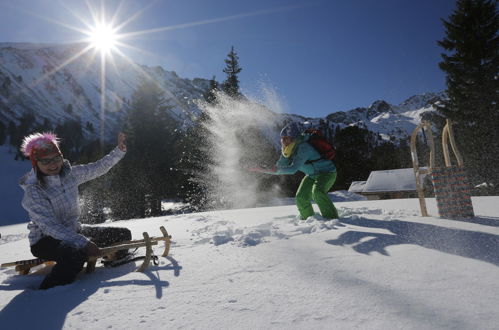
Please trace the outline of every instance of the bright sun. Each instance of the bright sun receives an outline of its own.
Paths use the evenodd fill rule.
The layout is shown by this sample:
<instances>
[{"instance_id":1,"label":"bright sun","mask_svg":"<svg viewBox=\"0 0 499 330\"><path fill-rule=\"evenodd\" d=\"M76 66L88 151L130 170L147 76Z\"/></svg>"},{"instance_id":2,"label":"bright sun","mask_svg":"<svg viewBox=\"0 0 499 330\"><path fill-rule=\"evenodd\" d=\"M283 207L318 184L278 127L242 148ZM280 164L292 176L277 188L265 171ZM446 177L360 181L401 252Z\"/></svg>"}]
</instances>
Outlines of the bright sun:
<instances>
[{"instance_id":1,"label":"bright sun","mask_svg":"<svg viewBox=\"0 0 499 330\"><path fill-rule=\"evenodd\" d=\"M89 40L91 44L95 49L99 50L104 53L107 53L115 47L117 42L117 35L112 27L104 24L100 24L93 28L90 32L89 36Z\"/></svg>"}]
</instances>

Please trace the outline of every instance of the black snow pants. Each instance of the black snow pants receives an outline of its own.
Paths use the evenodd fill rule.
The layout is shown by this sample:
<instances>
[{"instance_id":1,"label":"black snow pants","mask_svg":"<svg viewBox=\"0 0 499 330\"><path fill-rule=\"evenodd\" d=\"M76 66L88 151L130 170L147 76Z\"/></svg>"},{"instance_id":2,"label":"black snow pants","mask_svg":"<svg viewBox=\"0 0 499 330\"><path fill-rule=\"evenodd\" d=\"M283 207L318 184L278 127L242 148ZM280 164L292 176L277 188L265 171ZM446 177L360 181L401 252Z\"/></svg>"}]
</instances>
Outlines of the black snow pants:
<instances>
[{"instance_id":1,"label":"black snow pants","mask_svg":"<svg viewBox=\"0 0 499 330\"><path fill-rule=\"evenodd\" d=\"M40 285L40 289L47 289L55 286L68 284L73 282L78 274L82 269L88 258L85 248L77 248L63 241L55 239L49 236L45 236L36 243L30 247L33 255L39 258L56 261L56 264ZM83 227L80 233L88 238L92 241L99 247L104 247L113 244L131 240L131 232L126 228L104 227Z\"/></svg>"}]
</instances>

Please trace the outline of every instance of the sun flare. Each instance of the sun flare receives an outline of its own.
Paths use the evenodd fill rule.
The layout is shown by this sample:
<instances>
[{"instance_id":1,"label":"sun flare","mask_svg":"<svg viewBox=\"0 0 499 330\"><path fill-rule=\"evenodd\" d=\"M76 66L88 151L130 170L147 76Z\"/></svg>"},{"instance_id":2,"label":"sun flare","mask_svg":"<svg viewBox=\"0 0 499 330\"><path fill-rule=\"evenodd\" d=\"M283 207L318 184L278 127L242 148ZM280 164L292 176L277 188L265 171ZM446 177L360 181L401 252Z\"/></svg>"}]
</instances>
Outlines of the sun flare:
<instances>
[{"instance_id":1,"label":"sun flare","mask_svg":"<svg viewBox=\"0 0 499 330\"><path fill-rule=\"evenodd\" d=\"M294 7L272 9L247 13L174 25L131 31L126 31L129 24L135 21L147 10L154 5L156 1L150 1L149 5L145 6L138 11L126 14L126 19L121 19L126 11L124 0L116 7L111 15L107 15L106 2L102 0L85 0L89 15L84 14L60 2L63 7L80 22L76 26L47 17L40 17L53 23L81 33L82 38L76 42L86 44L83 49L66 60L62 64L51 70L35 81L34 85L43 81L55 73L89 52L93 53L92 60L100 53L100 82L101 110L100 141L104 141L104 126L106 107L106 65L111 64L116 70L116 58L124 59L131 67L149 78L149 74L133 61L127 54L122 51L123 48L149 55L145 50L127 43L128 40L145 35L211 24L253 16L267 14L277 11L290 9ZM169 90L165 91L175 97Z\"/></svg>"},{"instance_id":2,"label":"sun flare","mask_svg":"<svg viewBox=\"0 0 499 330\"><path fill-rule=\"evenodd\" d=\"M103 24L97 24L89 33L89 41L92 47L104 53L108 53L111 50L115 48L117 43L118 37L115 30L111 26Z\"/></svg>"}]
</instances>

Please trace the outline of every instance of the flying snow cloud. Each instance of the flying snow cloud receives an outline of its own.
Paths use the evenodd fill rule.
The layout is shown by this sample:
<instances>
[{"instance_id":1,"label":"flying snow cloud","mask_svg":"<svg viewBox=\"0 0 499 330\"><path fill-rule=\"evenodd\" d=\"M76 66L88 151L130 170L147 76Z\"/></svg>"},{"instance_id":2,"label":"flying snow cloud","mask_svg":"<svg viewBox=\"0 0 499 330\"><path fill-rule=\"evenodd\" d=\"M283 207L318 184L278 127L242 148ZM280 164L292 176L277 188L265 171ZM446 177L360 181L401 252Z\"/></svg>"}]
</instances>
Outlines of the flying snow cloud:
<instances>
[{"instance_id":1,"label":"flying snow cloud","mask_svg":"<svg viewBox=\"0 0 499 330\"><path fill-rule=\"evenodd\" d=\"M271 110L280 109L275 92L266 89L263 93L263 102L249 99L235 99L221 93L217 95L218 104L201 104L202 109L208 114L210 120L205 122L205 128L208 132L208 154L211 158L209 174L202 179L210 192L210 198L232 208L252 207L271 196L266 196L260 186L262 177L248 171L249 167L260 165L267 159L267 165L272 157L274 162L278 157L278 130L280 126L279 117L264 104L272 106ZM266 192L274 195L278 193L275 187Z\"/></svg>"}]
</instances>

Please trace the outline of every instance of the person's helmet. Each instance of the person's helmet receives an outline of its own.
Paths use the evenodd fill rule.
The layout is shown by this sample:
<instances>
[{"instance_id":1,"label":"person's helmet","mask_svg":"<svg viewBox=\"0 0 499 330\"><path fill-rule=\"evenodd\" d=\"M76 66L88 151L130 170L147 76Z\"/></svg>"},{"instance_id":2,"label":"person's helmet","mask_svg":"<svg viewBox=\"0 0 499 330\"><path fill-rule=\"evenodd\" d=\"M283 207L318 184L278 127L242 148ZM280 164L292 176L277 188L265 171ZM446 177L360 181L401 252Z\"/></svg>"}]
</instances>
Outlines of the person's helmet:
<instances>
[{"instance_id":1,"label":"person's helmet","mask_svg":"<svg viewBox=\"0 0 499 330\"><path fill-rule=\"evenodd\" d=\"M285 126L281 131L280 136L283 137L285 136L295 138L299 135L300 135L300 131L299 127L297 123L292 122Z\"/></svg>"}]
</instances>

